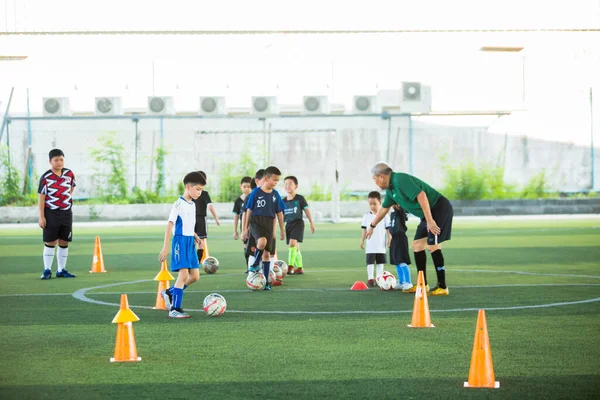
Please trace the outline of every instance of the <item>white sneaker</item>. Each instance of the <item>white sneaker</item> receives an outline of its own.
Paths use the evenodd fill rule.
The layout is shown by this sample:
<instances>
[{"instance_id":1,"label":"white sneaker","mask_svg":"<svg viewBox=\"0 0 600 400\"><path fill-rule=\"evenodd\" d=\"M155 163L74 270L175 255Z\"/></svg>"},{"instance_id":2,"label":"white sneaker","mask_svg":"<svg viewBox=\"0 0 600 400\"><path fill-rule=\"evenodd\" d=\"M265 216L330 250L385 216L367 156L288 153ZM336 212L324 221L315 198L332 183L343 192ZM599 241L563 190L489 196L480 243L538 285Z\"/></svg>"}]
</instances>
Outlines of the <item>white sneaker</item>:
<instances>
[{"instance_id":1,"label":"white sneaker","mask_svg":"<svg viewBox=\"0 0 600 400\"><path fill-rule=\"evenodd\" d=\"M403 290L404 284L398 282L394 287L393 290Z\"/></svg>"},{"instance_id":2,"label":"white sneaker","mask_svg":"<svg viewBox=\"0 0 600 400\"><path fill-rule=\"evenodd\" d=\"M412 288L413 287L412 283L403 283L401 289L404 290L408 290Z\"/></svg>"},{"instance_id":3,"label":"white sneaker","mask_svg":"<svg viewBox=\"0 0 600 400\"><path fill-rule=\"evenodd\" d=\"M183 311L183 310L172 309L169 313L169 318L190 318L190 315L184 312Z\"/></svg>"}]
</instances>

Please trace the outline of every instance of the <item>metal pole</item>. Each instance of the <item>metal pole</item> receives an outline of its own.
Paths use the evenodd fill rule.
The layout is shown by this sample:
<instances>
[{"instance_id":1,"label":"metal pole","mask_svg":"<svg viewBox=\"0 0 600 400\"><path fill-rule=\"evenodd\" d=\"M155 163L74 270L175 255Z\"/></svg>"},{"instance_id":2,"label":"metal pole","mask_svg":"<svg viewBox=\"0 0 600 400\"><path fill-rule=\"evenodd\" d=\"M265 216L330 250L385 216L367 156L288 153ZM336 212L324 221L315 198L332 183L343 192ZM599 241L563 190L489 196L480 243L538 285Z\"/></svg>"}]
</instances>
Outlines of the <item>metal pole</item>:
<instances>
[{"instance_id":1,"label":"metal pole","mask_svg":"<svg viewBox=\"0 0 600 400\"><path fill-rule=\"evenodd\" d=\"M387 145L387 149L386 162L391 164L390 156L391 140L391 125L392 119L390 116L388 119L388 132Z\"/></svg>"},{"instance_id":2,"label":"metal pole","mask_svg":"<svg viewBox=\"0 0 600 400\"><path fill-rule=\"evenodd\" d=\"M409 114L408 118L409 128L409 171L410 175L414 175L414 163L413 161L414 157L413 153L414 149L413 146L413 131L412 118Z\"/></svg>"},{"instance_id":3,"label":"metal pole","mask_svg":"<svg viewBox=\"0 0 600 400\"><path fill-rule=\"evenodd\" d=\"M10 144L9 127L10 123L7 123L6 126L6 130L7 138L6 136L7 146L7 151L8 171L8 178L10 182L11 180L11 173L12 167L10 157Z\"/></svg>"},{"instance_id":4,"label":"metal pole","mask_svg":"<svg viewBox=\"0 0 600 400\"><path fill-rule=\"evenodd\" d=\"M33 174L33 162L31 154L32 152L32 138L31 119L28 118L31 116L30 111L30 102L29 89L27 89L27 110L28 122L27 120L28 126L28 148L30 156L28 159L28 164L27 168L28 174L29 191L31 192L33 189L33 180L32 182Z\"/></svg>"},{"instance_id":5,"label":"metal pole","mask_svg":"<svg viewBox=\"0 0 600 400\"><path fill-rule=\"evenodd\" d=\"M14 87L12 87L7 105L3 119L2 125L0 128L0 142L1 142L5 127L6 126L7 126L10 107L13 95L14 89Z\"/></svg>"},{"instance_id":6,"label":"metal pole","mask_svg":"<svg viewBox=\"0 0 600 400\"><path fill-rule=\"evenodd\" d=\"M160 195L164 197L165 187L165 181L164 183L165 175L165 164L164 157L163 157L161 166L162 172L160 175L161 177L161 191ZM164 154L164 119L160 117L160 131L161 149Z\"/></svg>"},{"instance_id":7,"label":"metal pole","mask_svg":"<svg viewBox=\"0 0 600 400\"><path fill-rule=\"evenodd\" d=\"M591 150L591 189L595 191L595 160L594 137L593 113L593 98L592 87L590 87L589 90L590 114L590 128Z\"/></svg>"},{"instance_id":8,"label":"metal pole","mask_svg":"<svg viewBox=\"0 0 600 400\"><path fill-rule=\"evenodd\" d=\"M138 131L138 125L139 119L136 118L132 120L135 124L135 162L134 183L134 188L138 188L138 144L139 140Z\"/></svg>"}]
</instances>

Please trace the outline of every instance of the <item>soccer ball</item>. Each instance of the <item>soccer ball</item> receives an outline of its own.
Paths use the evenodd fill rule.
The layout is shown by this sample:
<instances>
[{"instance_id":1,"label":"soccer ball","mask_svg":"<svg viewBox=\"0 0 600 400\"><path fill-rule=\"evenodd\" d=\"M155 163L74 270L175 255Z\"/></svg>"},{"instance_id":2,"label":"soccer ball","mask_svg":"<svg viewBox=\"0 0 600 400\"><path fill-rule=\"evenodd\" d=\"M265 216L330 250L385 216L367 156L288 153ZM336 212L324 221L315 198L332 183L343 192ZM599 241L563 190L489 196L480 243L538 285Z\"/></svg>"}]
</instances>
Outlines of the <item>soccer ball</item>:
<instances>
[{"instance_id":1,"label":"soccer ball","mask_svg":"<svg viewBox=\"0 0 600 400\"><path fill-rule=\"evenodd\" d=\"M249 272L246 281L246 286L250 289L255 291L260 290L264 288L266 284L266 280L264 276L261 272Z\"/></svg>"},{"instance_id":2,"label":"soccer ball","mask_svg":"<svg viewBox=\"0 0 600 400\"><path fill-rule=\"evenodd\" d=\"M288 266L285 262L281 260L278 260L274 262L274 265L279 267L281 270L282 274L282 278L286 276L288 271Z\"/></svg>"},{"instance_id":3,"label":"soccer ball","mask_svg":"<svg viewBox=\"0 0 600 400\"><path fill-rule=\"evenodd\" d=\"M275 285L275 284L277 280L276 274L274 270L275 269L271 269L269 273L269 283L273 285Z\"/></svg>"},{"instance_id":4,"label":"soccer ball","mask_svg":"<svg viewBox=\"0 0 600 400\"><path fill-rule=\"evenodd\" d=\"M212 274L217 272L219 267L219 261L214 257L206 257L203 263L203 267L205 272L208 274Z\"/></svg>"},{"instance_id":5,"label":"soccer ball","mask_svg":"<svg viewBox=\"0 0 600 400\"><path fill-rule=\"evenodd\" d=\"M226 311L227 305L225 298L221 295L217 293L212 293L205 297L203 304L203 309L208 315L212 317L216 317L221 315Z\"/></svg>"},{"instance_id":6,"label":"soccer ball","mask_svg":"<svg viewBox=\"0 0 600 400\"><path fill-rule=\"evenodd\" d=\"M396 279L394 275L387 271L384 271L382 275L377 278L377 283L381 290L386 291L394 290L393 289L396 285Z\"/></svg>"},{"instance_id":7,"label":"soccer ball","mask_svg":"<svg viewBox=\"0 0 600 400\"><path fill-rule=\"evenodd\" d=\"M283 274L282 270L278 265L274 265L273 270L274 275L275 273L275 278L273 282L273 284L277 286L282 284L283 278Z\"/></svg>"}]
</instances>

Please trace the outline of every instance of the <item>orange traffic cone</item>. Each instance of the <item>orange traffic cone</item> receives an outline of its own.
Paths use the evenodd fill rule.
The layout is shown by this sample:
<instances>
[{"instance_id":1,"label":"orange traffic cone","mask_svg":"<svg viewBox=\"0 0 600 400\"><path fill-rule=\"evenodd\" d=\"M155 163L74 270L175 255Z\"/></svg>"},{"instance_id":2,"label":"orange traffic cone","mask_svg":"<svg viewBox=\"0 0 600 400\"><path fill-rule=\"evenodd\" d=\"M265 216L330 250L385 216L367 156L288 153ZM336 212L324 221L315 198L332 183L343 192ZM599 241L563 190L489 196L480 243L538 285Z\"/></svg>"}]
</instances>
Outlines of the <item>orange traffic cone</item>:
<instances>
[{"instance_id":1,"label":"orange traffic cone","mask_svg":"<svg viewBox=\"0 0 600 400\"><path fill-rule=\"evenodd\" d=\"M167 264L164 260L161 265L161 270L154 279L155 281L159 281L156 299L155 307L153 309L167 310L164 300L162 296L162 291L167 289L171 286L169 281L174 279L167 269Z\"/></svg>"},{"instance_id":2,"label":"orange traffic cone","mask_svg":"<svg viewBox=\"0 0 600 400\"><path fill-rule=\"evenodd\" d=\"M120 309L114 318L112 322L118 324L115 349L113 358L110 358L110 362L130 362L141 361L141 357L138 358L132 322L139 321L139 317L129 309L127 294L121 294Z\"/></svg>"},{"instance_id":3,"label":"orange traffic cone","mask_svg":"<svg viewBox=\"0 0 600 400\"><path fill-rule=\"evenodd\" d=\"M419 271L418 274L417 286L415 294L412 319L411 323L408 327L419 328L433 328L434 326L431 322L430 313L428 304L427 293L424 281L423 271Z\"/></svg>"},{"instance_id":4,"label":"orange traffic cone","mask_svg":"<svg viewBox=\"0 0 600 400\"><path fill-rule=\"evenodd\" d=\"M364 282L360 281L356 281L352 286L350 290L357 291L368 290L368 288L366 284Z\"/></svg>"},{"instance_id":5,"label":"orange traffic cone","mask_svg":"<svg viewBox=\"0 0 600 400\"><path fill-rule=\"evenodd\" d=\"M489 340L486 318L484 310L479 310L472 353L468 382L464 382L464 387L477 388L500 388L500 383L496 381L493 367L491 350Z\"/></svg>"},{"instance_id":6,"label":"orange traffic cone","mask_svg":"<svg viewBox=\"0 0 600 400\"><path fill-rule=\"evenodd\" d=\"M100 240L99 236L96 236L95 241L94 252L91 270L90 273L106 273L107 271L105 270Z\"/></svg>"}]
</instances>

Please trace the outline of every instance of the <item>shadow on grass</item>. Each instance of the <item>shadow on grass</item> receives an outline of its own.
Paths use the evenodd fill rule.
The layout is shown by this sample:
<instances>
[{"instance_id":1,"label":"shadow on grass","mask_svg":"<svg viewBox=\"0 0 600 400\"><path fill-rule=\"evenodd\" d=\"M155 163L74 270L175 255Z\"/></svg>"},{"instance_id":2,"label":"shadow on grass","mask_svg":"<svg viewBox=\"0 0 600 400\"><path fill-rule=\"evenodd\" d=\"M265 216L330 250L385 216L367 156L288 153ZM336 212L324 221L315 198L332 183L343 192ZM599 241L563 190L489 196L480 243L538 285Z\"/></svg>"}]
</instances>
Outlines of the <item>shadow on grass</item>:
<instances>
[{"instance_id":1,"label":"shadow on grass","mask_svg":"<svg viewBox=\"0 0 600 400\"><path fill-rule=\"evenodd\" d=\"M486 399L503 398L526 399L596 399L600 388L600 380L598 375L576 375L572 376L514 377L497 377L501 385L500 389L463 389L463 382L466 378L423 379L417 378L382 379L326 380L199 383L195 384L172 382L145 384L115 383L111 384L15 386L0 387L2 399L107 399L206 399L210 398L227 399L274 399L278 398L295 399L360 399L373 398L392 399L396 398L409 399L421 398L436 399L460 398L465 399ZM200 374L204 367L200 365L196 373Z\"/></svg>"}]
</instances>

